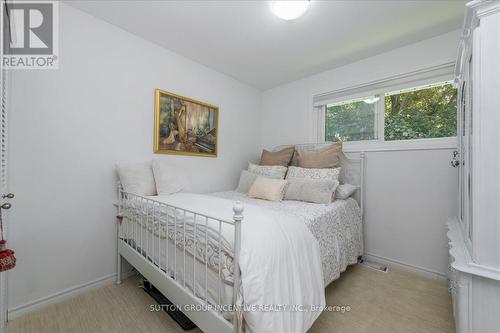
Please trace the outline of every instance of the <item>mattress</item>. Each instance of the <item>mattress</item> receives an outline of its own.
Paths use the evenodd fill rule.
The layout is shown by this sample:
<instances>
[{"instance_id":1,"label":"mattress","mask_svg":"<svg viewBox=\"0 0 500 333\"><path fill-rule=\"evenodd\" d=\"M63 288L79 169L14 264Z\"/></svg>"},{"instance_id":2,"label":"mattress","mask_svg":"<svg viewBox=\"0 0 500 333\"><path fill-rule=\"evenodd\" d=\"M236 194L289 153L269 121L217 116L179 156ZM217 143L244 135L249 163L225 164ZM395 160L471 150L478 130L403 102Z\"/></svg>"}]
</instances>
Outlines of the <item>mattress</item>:
<instances>
[{"instance_id":1,"label":"mattress","mask_svg":"<svg viewBox=\"0 0 500 333\"><path fill-rule=\"evenodd\" d=\"M207 194L215 197L232 200L239 200L245 205L254 205L266 208L282 214L291 214L298 218L304 223L317 240L319 245L325 286L338 278L348 265L355 264L358 258L363 252L363 242L361 218L361 212L355 199L337 200L330 204L318 204L295 201L273 202L249 198L244 194L232 191ZM165 271L179 283L202 299L206 299L211 305L228 305L232 304L233 295L231 257L232 253L225 251L226 257L221 261L230 265L221 265L217 259L222 257L215 255L215 262L208 260L200 260L199 254L195 257L191 251L181 244L188 244L185 239L176 238L177 247L174 243L175 238L144 222L139 229L130 230L131 226L122 227L133 245L138 248L156 265ZM233 232L223 229L224 240L216 239L214 243L214 248L232 248L233 240ZM198 227L201 232L195 232L199 244L203 247L205 243L203 238L208 239L207 235L202 228ZM172 197L155 196L149 198L162 202L168 201L172 203ZM217 232L217 226L211 221L207 228ZM231 315L219 308L219 312L229 319ZM146 207L147 214L154 215L152 207ZM207 222L197 220L197 224L201 226ZM176 218L181 221L180 215L171 217L171 221ZM232 207L228 207L229 213ZM168 229L173 233L173 229ZM210 243L209 239L206 244Z\"/></svg>"}]
</instances>

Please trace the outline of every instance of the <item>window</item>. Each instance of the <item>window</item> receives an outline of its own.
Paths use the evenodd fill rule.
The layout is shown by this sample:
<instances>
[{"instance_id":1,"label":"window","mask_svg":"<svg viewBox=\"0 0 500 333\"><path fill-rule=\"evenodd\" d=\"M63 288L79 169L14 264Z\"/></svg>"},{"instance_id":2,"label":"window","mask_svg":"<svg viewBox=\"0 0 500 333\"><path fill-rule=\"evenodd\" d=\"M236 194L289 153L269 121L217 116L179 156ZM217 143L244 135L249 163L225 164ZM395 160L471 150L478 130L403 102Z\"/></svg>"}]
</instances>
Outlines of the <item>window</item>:
<instances>
[{"instance_id":1,"label":"window","mask_svg":"<svg viewBox=\"0 0 500 333\"><path fill-rule=\"evenodd\" d=\"M356 100L351 100L327 105L325 112L325 141L350 141L373 140L377 138L377 133L375 117L376 113L375 103L367 103L364 98Z\"/></svg>"},{"instance_id":2,"label":"window","mask_svg":"<svg viewBox=\"0 0 500 333\"><path fill-rule=\"evenodd\" d=\"M456 130L457 114L456 110L457 104L457 89L452 84L447 82L420 88L416 88L395 92L385 94L384 109L384 137L385 141L430 138L452 137L456 136Z\"/></svg>"},{"instance_id":3,"label":"window","mask_svg":"<svg viewBox=\"0 0 500 333\"><path fill-rule=\"evenodd\" d=\"M317 102L316 106L321 110L319 124L322 128L319 134L326 141L334 141L355 142L368 141L372 144L388 142L407 142L412 143L416 140L425 139L450 138L456 137L457 109L457 89L453 86L451 81L447 81L429 84L427 80L426 85L412 85L408 82L403 90L394 90L394 86L379 87L369 90L373 95L365 94L358 90L354 95L366 97L349 98L345 99L338 96L334 98L333 103L323 102Z\"/></svg>"}]
</instances>

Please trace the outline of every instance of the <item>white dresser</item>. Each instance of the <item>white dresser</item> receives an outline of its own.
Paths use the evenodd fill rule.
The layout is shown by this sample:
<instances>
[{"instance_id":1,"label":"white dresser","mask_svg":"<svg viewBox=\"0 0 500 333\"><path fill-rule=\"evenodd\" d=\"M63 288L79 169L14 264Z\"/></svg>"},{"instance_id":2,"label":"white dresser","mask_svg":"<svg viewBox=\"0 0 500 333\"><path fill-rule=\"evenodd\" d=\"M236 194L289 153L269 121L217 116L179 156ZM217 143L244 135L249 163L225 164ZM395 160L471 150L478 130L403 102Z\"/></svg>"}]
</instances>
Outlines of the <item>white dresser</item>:
<instances>
[{"instance_id":1,"label":"white dresser","mask_svg":"<svg viewBox=\"0 0 500 333\"><path fill-rule=\"evenodd\" d=\"M500 333L500 327L500 1L474 1L467 4L467 10L456 69L456 82L459 89L458 100L458 150L452 161L452 165L457 168L459 183L457 216L451 219L448 224L450 266L449 287L453 301L453 308L457 333Z\"/></svg>"}]
</instances>

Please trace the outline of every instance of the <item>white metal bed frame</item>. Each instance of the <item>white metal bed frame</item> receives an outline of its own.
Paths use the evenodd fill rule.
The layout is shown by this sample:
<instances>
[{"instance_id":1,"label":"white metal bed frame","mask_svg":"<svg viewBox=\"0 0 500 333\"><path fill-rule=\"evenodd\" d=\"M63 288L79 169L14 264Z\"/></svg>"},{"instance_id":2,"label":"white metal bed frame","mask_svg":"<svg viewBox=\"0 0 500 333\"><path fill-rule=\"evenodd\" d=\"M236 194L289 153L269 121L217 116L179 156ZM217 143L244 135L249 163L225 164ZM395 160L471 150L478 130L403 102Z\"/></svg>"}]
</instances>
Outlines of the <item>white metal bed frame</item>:
<instances>
[{"instance_id":1,"label":"white metal bed frame","mask_svg":"<svg viewBox=\"0 0 500 333\"><path fill-rule=\"evenodd\" d=\"M122 257L148 280L203 331L209 333L241 332L244 326L242 313L239 307L244 301L239 291L241 280L239 265L239 259L241 243L241 225L243 218L243 205L238 200L233 207L233 220L226 220L187 209L170 205L153 199L125 192L119 184L118 195L117 254L117 283L120 284L122 271L121 263ZM214 221L218 224L218 258L218 305L221 305L221 291L223 284L221 273L222 254L221 243L221 229L223 224L232 226L234 230L232 305L232 322L224 317L222 310L214 307L209 302L208 297L207 276L209 268L207 262L207 233L209 220ZM193 265L193 282L194 290L186 285L186 246L178 247L182 240L186 241L186 215L192 215L194 222L194 254L198 259L200 255L196 253L196 226L204 224L196 221L204 221L205 248L202 255L205 266L205 283L203 293L204 297L197 296L195 258L189 260ZM359 189L355 195L363 213L364 167L364 153L352 153L348 155L341 153L341 165L342 169L340 177L342 182L358 185ZM183 265L182 280L177 275L177 254L179 250L182 254ZM294 146L298 149L319 149L323 144L303 144ZM183 219L182 235L178 238L177 219L179 212ZM153 247L158 246L158 260L154 259L155 248L150 256L144 248L149 249L149 241ZM169 222L174 225L174 235L172 240L169 233ZM175 221L170 221L168 212L173 210L175 214ZM169 241L174 243L174 253L169 253ZM205 311L185 311L185 307L192 308L194 307ZM170 260L175 261L173 274L169 265ZM163 263L160 255L162 251L167 254ZM158 230L158 234L148 230L148 225L153 230ZM166 237L162 240L161 231L166 232ZM282 148L277 146L274 150Z\"/></svg>"}]
</instances>

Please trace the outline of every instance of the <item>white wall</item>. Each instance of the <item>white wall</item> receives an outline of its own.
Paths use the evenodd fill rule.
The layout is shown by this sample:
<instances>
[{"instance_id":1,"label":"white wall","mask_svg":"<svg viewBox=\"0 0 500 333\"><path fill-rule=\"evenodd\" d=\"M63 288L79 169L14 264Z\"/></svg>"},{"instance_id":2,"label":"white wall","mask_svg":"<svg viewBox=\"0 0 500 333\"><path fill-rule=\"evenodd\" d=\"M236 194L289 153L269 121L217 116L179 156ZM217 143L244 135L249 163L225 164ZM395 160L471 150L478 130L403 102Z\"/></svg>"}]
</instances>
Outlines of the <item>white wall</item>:
<instances>
[{"instance_id":1,"label":"white wall","mask_svg":"<svg viewBox=\"0 0 500 333\"><path fill-rule=\"evenodd\" d=\"M444 274L447 270L447 247L445 233L445 222L447 217L453 215L456 207L455 194L457 185L455 170L450 167L451 149L446 150L374 152L367 153L365 246L368 254L413 266L432 272ZM294 82L263 92L262 136L264 148L280 144L315 141L312 101L314 95L413 71L455 60L458 47L459 32L456 31L401 48Z\"/></svg>"},{"instance_id":2,"label":"white wall","mask_svg":"<svg viewBox=\"0 0 500 333\"><path fill-rule=\"evenodd\" d=\"M115 274L115 210L112 204L116 200L114 163L121 161L143 161L153 158L153 129L154 89L158 88L218 105L220 110L219 154L217 158L163 155L159 156L185 168L199 191L219 190L234 188L240 171L249 159L256 159L260 148L260 122L261 92L237 81L168 51L62 3L60 7L60 70L42 70L17 71L13 74L10 125L10 188L16 195L10 215L10 245L17 251L18 265L9 275L9 305L11 309L69 288Z\"/></svg>"}]
</instances>

